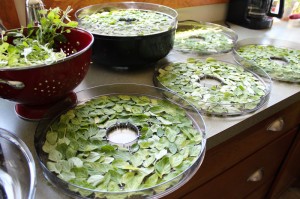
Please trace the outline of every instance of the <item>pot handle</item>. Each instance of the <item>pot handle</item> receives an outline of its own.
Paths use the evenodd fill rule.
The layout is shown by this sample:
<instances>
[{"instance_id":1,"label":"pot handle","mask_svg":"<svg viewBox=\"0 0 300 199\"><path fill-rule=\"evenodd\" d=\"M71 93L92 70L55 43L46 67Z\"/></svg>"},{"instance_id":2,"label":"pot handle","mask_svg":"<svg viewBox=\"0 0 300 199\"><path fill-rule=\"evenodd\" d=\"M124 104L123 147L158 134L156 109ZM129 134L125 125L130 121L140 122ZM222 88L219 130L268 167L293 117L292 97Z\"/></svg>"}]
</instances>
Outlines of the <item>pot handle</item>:
<instances>
[{"instance_id":1,"label":"pot handle","mask_svg":"<svg viewBox=\"0 0 300 199\"><path fill-rule=\"evenodd\" d=\"M17 89L23 89L25 86L23 82L17 81L13 81L0 79L0 84L5 84L12 87L12 88Z\"/></svg>"}]
</instances>

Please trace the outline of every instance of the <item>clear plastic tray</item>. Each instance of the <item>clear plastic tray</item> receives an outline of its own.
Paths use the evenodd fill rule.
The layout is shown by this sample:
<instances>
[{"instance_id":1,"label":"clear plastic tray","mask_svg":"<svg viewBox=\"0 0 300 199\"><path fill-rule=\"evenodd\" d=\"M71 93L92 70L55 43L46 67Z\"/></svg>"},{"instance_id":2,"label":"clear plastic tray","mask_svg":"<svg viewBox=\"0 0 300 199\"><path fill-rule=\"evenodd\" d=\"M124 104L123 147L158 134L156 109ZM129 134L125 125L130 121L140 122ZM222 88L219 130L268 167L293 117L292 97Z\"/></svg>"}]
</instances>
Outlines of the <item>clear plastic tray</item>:
<instances>
[{"instance_id":1,"label":"clear plastic tray","mask_svg":"<svg viewBox=\"0 0 300 199\"><path fill-rule=\"evenodd\" d=\"M18 137L12 133L4 129L0 128L0 198L4 198L33 199L35 198L36 186L37 181L36 172L36 168L35 164L34 159L30 151L24 142Z\"/></svg>"},{"instance_id":2,"label":"clear plastic tray","mask_svg":"<svg viewBox=\"0 0 300 199\"><path fill-rule=\"evenodd\" d=\"M300 44L293 42L287 41L268 38L249 38L238 41L235 48L233 52L235 60L240 64L249 69L262 76L266 75L256 68L261 68L273 79L287 82L298 83L300 82L300 63L299 59L300 55ZM246 49L250 46L250 50ZM243 52L240 51L245 48Z\"/></svg>"},{"instance_id":3,"label":"clear plastic tray","mask_svg":"<svg viewBox=\"0 0 300 199\"><path fill-rule=\"evenodd\" d=\"M223 26L217 24L205 22L200 22L188 20L186 21L180 21L176 31L174 45L173 49L186 53L194 53L202 55L209 55L214 54L225 53L230 52L233 48L236 42L238 37L236 33L232 30Z\"/></svg>"},{"instance_id":4,"label":"clear plastic tray","mask_svg":"<svg viewBox=\"0 0 300 199\"><path fill-rule=\"evenodd\" d=\"M265 74L265 77L261 77L239 65L217 60L213 58L202 59L198 58L190 58L186 60L178 60L175 62L160 62L156 68L153 81L156 86L176 92L186 100L190 102L202 113L209 116L238 116L253 112L259 109L268 101L271 91L272 81L264 71L258 68L260 72ZM178 103L183 103L178 101Z\"/></svg>"},{"instance_id":5,"label":"clear plastic tray","mask_svg":"<svg viewBox=\"0 0 300 199\"><path fill-rule=\"evenodd\" d=\"M193 176L200 166L204 157L206 143L205 134L205 127L203 119L197 110L191 111L194 107L190 105L189 109L182 107L173 100L173 98L181 98L176 94L166 90L146 85L128 84L113 84L90 88L76 93L76 98L71 98L59 104L50 111L45 119L40 121L37 128L35 136L35 145L39 160L45 176L52 184L60 189L69 196L77 198L160 198L176 190L187 182ZM197 156L193 157L193 163L185 167L175 175L174 167L162 176L169 176L169 179L146 188L137 188L130 190L108 191L98 190L77 185L59 177L46 166L49 160L48 155L43 149L44 144L50 138L46 136L48 130L55 131L55 129L50 126L69 110L74 110L74 108L78 108L101 98L114 99L117 106L123 106L124 101L128 100L128 95L134 99L142 96L154 101L149 104L154 104L159 100L164 100L183 111L179 113L173 112L173 118L183 113L184 117L188 118L196 136L192 138L200 138L197 149L190 152L186 155L196 152ZM116 153L120 157L124 157L124 151L130 150L130 155L134 156L140 151L148 148L142 148L141 142L144 141L145 137L150 135L150 138L156 139L159 137L157 132L152 134L145 134L145 129L152 128L156 125L145 126L141 129L139 125L131 120L126 120L130 122L129 128L134 131L136 125L140 131L138 134L138 141L132 140L125 145L118 146ZM122 120L129 118L116 116L119 121L115 122L114 118L108 118L108 121L113 123L106 129L110 133L116 128L121 128L129 125ZM167 156L160 153L165 150L165 148L160 150L155 157L157 159L153 164L155 171L160 170L160 160L167 158ZM171 128L176 127L180 128L181 123L176 123L174 118L171 122L164 121ZM96 115L92 116L95 112L105 110L103 108L90 110L91 119ZM107 140L107 147L110 149L115 141ZM120 185L124 186L123 177L119 178L115 177L114 180L121 181ZM109 152L102 154L104 159L109 160ZM177 150L181 152L185 151L187 147L177 147ZM148 178L152 173L145 178L138 184L144 184ZM122 173L124 167L119 165L117 171ZM185 137L181 131L177 135L176 140L179 137ZM115 108L110 108L107 113L101 116L109 115L111 116L109 112ZM166 134L160 134L160 139L165 139ZM77 128L82 122L71 125ZM123 100L119 100L118 96L123 96ZM188 163L187 158L181 164ZM122 176L127 176L129 172L125 172ZM168 155L170 155L170 148L167 148ZM129 170L134 172L136 171L133 167ZM141 106L149 106L146 102ZM124 110L119 112L120 115L126 111ZM167 96L173 97L171 99L165 98ZM155 110L149 115L154 115ZM109 169L104 175L108 175ZM113 159L111 165L115 164ZM132 119L133 116L127 116ZM108 105L109 102L103 104ZM150 121L154 118L146 120ZM135 147L139 144L139 148ZM153 178L149 181L153 182ZM157 140L158 144L161 141Z\"/></svg>"}]
</instances>

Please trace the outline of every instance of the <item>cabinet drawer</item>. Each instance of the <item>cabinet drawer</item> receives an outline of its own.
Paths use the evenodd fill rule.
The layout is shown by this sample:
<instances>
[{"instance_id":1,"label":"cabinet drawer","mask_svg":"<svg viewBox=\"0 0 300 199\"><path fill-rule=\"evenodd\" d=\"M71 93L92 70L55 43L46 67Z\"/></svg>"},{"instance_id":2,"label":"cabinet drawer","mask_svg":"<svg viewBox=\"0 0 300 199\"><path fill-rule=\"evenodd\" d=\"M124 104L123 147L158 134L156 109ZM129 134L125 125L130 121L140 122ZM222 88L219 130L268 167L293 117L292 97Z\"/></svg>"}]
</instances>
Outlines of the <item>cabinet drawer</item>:
<instances>
[{"instance_id":1,"label":"cabinet drawer","mask_svg":"<svg viewBox=\"0 0 300 199\"><path fill-rule=\"evenodd\" d=\"M191 199L198 198L201 196L205 196L205 198L214 199L221 199L244 198L254 191L258 189L265 184L269 183L274 177L277 172L282 161L288 150L290 144L291 144L295 134L295 131L291 131L278 139L244 160L210 181L206 183L192 192L183 197L185 199ZM262 198L266 193L261 192ZM218 164L221 165L222 163Z\"/></svg>"},{"instance_id":2,"label":"cabinet drawer","mask_svg":"<svg viewBox=\"0 0 300 199\"><path fill-rule=\"evenodd\" d=\"M193 178L185 185L178 190L170 194L166 199L171 199L180 197L190 192L211 179L225 171L267 145L276 139L285 134L299 123L300 119L300 103L296 103L266 119L254 126L248 129L234 137L207 151L203 162L201 166ZM267 130L270 125L275 122L273 121L278 121L278 119L282 119L284 123L283 128L279 131L271 131Z\"/></svg>"}]
</instances>

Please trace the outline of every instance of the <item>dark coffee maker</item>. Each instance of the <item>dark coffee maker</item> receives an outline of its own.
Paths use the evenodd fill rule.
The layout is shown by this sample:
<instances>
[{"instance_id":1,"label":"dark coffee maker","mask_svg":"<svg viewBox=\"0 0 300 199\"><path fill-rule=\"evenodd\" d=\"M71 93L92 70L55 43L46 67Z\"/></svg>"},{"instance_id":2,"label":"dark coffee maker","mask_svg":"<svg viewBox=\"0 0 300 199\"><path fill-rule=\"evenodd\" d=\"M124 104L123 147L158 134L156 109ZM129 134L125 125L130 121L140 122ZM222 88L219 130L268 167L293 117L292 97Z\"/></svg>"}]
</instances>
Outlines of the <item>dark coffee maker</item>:
<instances>
[{"instance_id":1,"label":"dark coffee maker","mask_svg":"<svg viewBox=\"0 0 300 199\"><path fill-rule=\"evenodd\" d=\"M230 0L228 6L227 17L227 21L236 24L240 25L247 28L254 29L263 29L270 28L273 23L273 17L281 18L283 14L284 6L284 0Z\"/></svg>"}]
</instances>

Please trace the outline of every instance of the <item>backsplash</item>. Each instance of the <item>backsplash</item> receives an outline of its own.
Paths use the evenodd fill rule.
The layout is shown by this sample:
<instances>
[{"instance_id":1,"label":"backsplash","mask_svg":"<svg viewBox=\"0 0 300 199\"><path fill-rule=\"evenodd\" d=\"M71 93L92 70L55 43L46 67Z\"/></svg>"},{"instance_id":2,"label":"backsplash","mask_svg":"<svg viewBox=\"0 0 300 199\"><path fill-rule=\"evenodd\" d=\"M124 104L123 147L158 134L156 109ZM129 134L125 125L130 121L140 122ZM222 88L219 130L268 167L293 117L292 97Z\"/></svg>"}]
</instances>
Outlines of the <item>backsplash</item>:
<instances>
[{"instance_id":1,"label":"backsplash","mask_svg":"<svg viewBox=\"0 0 300 199\"><path fill-rule=\"evenodd\" d=\"M165 5L171 7L175 9L187 7L201 6L206 5L216 4L225 3L229 2L229 0L166 0L135 0L135 2L145 2L158 4ZM109 0L111 1L105 0L84 0L86 1L78 0L54 0L56 1L50 0L43 0L45 4L46 5L52 7L59 6L63 8L69 5L72 5L74 9L78 9L80 7L84 7L84 6L96 4L108 2L122 2L125 0Z\"/></svg>"},{"instance_id":2,"label":"backsplash","mask_svg":"<svg viewBox=\"0 0 300 199\"><path fill-rule=\"evenodd\" d=\"M171 1L155 0L147 0L146 2L158 3L166 5L176 9L179 14L178 20L194 20L210 22L215 21L221 21L225 19L227 7L227 0L175 0ZM25 0L15 0L16 7L19 17L20 23L24 26L26 22L25 15ZM54 1L57 5L62 4L61 1L44 0L46 7L55 7L47 4L53 4ZM91 6L93 0L85 1L86 2L90 2ZM70 6L79 5L74 3ZM66 3L70 0L65 0ZM103 2L98 0L98 3ZM69 4L63 4L68 6ZM20 3L20 1L24 3Z\"/></svg>"},{"instance_id":3,"label":"backsplash","mask_svg":"<svg viewBox=\"0 0 300 199\"><path fill-rule=\"evenodd\" d=\"M183 8L176 9L178 12L178 19L179 21L184 20L192 20L208 22L222 21L225 20L226 16L227 8L227 4L225 3L221 3L223 4L216 4L193 7Z\"/></svg>"}]
</instances>

